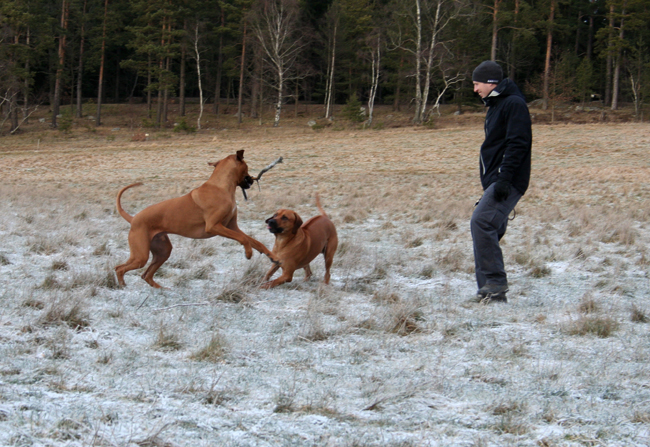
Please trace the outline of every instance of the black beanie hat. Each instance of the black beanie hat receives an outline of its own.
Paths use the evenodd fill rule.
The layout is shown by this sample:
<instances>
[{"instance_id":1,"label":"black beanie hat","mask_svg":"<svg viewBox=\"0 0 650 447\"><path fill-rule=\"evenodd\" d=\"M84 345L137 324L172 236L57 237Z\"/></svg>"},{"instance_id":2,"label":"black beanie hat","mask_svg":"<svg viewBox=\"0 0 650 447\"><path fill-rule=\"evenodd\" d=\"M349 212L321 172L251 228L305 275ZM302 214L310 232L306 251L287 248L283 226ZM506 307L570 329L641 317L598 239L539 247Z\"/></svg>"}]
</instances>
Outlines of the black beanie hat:
<instances>
[{"instance_id":1,"label":"black beanie hat","mask_svg":"<svg viewBox=\"0 0 650 447\"><path fill-rule=\"evenodd\" d=\"M499 64L495 62L490 60L491 61L485 61L478 65L473 72L472 79L473 82L479 82L486 83L497 84L503 80L503 73L502 69Z\"/></svg>"}]
</instances>

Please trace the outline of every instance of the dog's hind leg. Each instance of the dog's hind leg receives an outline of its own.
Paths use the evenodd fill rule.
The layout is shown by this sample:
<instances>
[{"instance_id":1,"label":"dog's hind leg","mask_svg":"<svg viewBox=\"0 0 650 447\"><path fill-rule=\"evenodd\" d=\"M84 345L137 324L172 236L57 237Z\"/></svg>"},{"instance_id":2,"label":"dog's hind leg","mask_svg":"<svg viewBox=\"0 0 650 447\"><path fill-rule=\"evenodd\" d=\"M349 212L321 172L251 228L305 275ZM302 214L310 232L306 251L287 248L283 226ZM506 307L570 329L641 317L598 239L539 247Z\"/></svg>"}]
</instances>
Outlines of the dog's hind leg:
<instances>
[{"instance_id":1,"label":"dog's hind leg","mask_svg":"<svg viewBox=\"0 0 650 447\"><path fill-rule=\"evenodd\" d=\"M326 246L323 253L325 260L325 271L324 280L325 284L329 284L330 280L330 269L333 262L334 255L337 249L338 243L338 239L335 237L331 237Z\"/></svg>"},{"instance_id":2,"label":"dog's hind leg","mask_svg":"<svg viewBox=\"0 0 650 447\"><path fill-rule=\"evenodd\" d=\"M151 264L149 266L141 276L148 284L155 288L161 288L161 286L152 279L155 273L166 261L169 258L173 248L170 240L167 234L163 233L158 233L151 241L150 246L150 250L153 256Z\"/></svg>"},{"instance_id":3,"label":"dog's hind leg","mask_svg":"<svg viewBox=\"0 0 650 447\"><path fill-rule=\"evenodd\" d=\"M115 267L117 279L120 286L125 286L124 276L127 272L144 267L148 261L149 255L149 249L150 243L148 235L144 233L131 230L129 236L130 258L124 263Z\"/></svg>"}]
</instances>

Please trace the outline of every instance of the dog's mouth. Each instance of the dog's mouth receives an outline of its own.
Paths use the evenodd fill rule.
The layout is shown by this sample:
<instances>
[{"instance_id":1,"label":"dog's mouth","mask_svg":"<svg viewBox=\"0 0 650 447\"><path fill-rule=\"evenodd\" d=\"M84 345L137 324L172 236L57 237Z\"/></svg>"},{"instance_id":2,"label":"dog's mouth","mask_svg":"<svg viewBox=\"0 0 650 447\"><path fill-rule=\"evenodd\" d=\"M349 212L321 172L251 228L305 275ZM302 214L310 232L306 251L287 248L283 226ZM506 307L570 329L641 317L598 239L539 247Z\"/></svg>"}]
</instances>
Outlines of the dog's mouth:
<instances>
[{"instance_id":1,"label":"dog's mouth","mask_svg":"<svg viewBox=\"0 0 650 447\"><path fill-rule=\"evenodd\" d=\"M244 179L239 183L238 187L239 186L243 189L248 189L253 185L254 181L254 179L250 176L248 175L244 177Z\"/></svg>"},{"instance_id":2,"label":"dog's mouth","mask_svg":"<svg viewBox=\"0 0 650 447\"><path fill-rule=\"evenodd\" d=\"M279 234L283 232L283 228L279 227L276 220L274 218L270 218L265 221L267 224L267 229L273 234Z\"/></svg>"},{"instance_id":3,"label":"dog's mouth","mask_svg":"<svg viewBox=\"0 0 650 447\"><path fill-rule=\"evenodd\" d=\"M250 188L254 182L254 180L251 176L247 175L244 178L238 185L242 190L243 196L244 194L244 199L247 200L247 198L246 189Z\"/></svg>"}]
</instances>

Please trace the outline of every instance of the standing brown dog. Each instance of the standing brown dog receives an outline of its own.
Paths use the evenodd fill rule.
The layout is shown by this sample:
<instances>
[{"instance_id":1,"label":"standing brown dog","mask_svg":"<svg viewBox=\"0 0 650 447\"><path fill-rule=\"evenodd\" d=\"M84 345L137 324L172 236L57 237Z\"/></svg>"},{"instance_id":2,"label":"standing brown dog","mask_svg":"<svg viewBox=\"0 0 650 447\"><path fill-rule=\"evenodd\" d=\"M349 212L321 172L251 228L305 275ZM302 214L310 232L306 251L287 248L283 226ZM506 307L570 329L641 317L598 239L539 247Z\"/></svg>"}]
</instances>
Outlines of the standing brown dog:
<instances>
[{"instance_id":1,"label":"standing brown dog","mask_svg":"<svg viewBox=\"0 0 650 447\"><path fill-rule=\"evenodd\" d=\"M296 212L285 209L280 209L270 218L266 220L269 231L275 235L275 242L272 252L274 258L281 262L273 266L266 274L263 288L272 288L284 283L292 281L294 272L303 267L305 271L305 280L309 279L312 273L309 264L318 254L323 253L325 260L325 273L324 280L325 284L329 284L330 278L330 269L338 244L338 239L336 229L321 206L319 197L317 193L316 198L316 204L321 214L310 219L305 224ZM282 268L282 275L273 281L269 281L272 276L279 268Z\"/></svg>"},{"instance_id":2,"label":"standing brown dog","mask_svg":"<svg viewBox=\"0 0 650 447\"><path fill-rule=\"evenodd\" d=\"M252 248L268 256L274 261L270 251L260 242L242 232L237 225L237 209L235 194L237 185L244 190L250 188L255 179L248 175L248 168L243 159L244 150L209 165L214 166L214 172L205 183L184 196L167 200L148 207L133 216L125 212L121 205L121 195L128 189L143 183L137 183L124 187L118 192L116 201L118 213L131 224L128 240L130 249L130 257L124 264L118 265L115 269L119 285L125 286L124 278L125 272L144 267L148 260L150 250L153 256L152 262L142 275L143 279L154 288L162 287L153 280L153 275L170 256L172 248L168 233L199 239L221 236L236 240L244 246L246 258L252 258Z\"/></svg>"}]
</instances>

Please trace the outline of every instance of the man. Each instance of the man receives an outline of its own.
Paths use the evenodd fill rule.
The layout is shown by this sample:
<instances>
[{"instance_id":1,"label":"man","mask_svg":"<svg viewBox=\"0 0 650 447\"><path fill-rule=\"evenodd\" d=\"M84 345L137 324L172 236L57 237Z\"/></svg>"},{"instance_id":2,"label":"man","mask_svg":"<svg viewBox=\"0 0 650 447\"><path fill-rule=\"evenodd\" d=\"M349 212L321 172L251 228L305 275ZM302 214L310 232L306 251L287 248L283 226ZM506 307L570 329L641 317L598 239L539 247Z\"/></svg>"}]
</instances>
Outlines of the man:
<instances>
[{"instance_id":1,"label":"man","mask_svg":"<svg viewBox=\"0 0 650 447\"><path fill-rule=\"evenodd\" d=\"M493 61L484 61L474 69L472 78L475 92L479 94L488 109L485 120L485 139L480 150L480 177L484 193L474 210L470 223L474 250L476 279L478 287L476 301L485 303L496 302L507 302L508 283L499 241L505 235L509 215L528 188L530 175L532 135L530 115L524 97L512 80L504 79L501 67Z\"/></svg>"}]
</instances>

